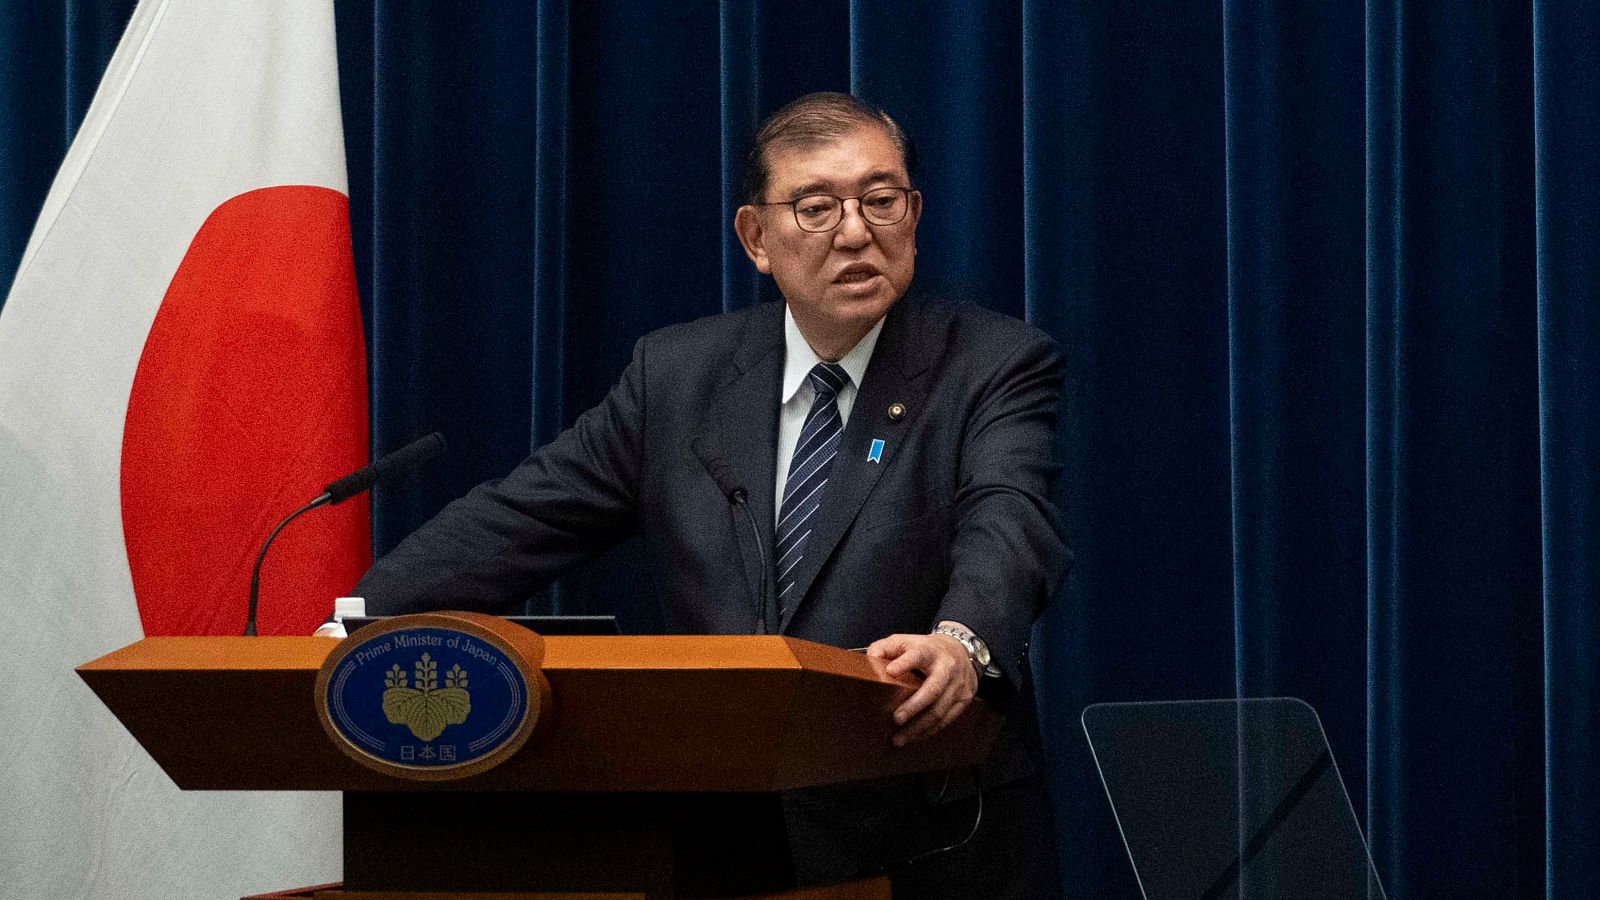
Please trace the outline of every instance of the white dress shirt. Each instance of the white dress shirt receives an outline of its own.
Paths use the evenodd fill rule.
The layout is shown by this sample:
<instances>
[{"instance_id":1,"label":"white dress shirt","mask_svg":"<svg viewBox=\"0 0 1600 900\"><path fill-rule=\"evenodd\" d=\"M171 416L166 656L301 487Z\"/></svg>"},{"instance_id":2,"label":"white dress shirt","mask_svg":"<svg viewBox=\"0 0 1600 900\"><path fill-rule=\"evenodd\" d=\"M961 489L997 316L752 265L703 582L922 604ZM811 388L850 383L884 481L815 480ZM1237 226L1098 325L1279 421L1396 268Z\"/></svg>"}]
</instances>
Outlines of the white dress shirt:
<instances>
[{"instance_id":1,"label":"white dress shirt","mask_svg":"<svg viewBox=\"0 0 1600 900\"><path fill-rule=\"evenodd\" d=\"M786 305L785 312L785 362L780 399L774 514L775 527L781 515L782 503L795 447L816 395L807 375L821 360L807 342ZM882 318L838 363L850 377L850 381L838 392L837 403L841 418L841 427L847 423L858 391L883 325Z\"/></svg>"}]
</instances>

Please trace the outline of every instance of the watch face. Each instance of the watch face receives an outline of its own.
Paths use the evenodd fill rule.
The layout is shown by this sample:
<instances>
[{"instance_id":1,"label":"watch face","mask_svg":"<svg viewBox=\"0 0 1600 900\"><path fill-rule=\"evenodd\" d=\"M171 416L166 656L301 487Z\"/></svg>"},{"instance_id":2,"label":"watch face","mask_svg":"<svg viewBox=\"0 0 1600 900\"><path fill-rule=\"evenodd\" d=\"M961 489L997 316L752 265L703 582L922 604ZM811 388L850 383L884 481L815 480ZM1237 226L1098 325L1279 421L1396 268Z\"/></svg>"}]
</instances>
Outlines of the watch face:
<instances>
[{"instance_id":1,"label":"watch face","mask_svg":"<svg viewBox=\"0 0 1600 900\"><path fill-rule=\"evenodd\" d=\"M983 667L987 668L990 664L991 658L990 652L985 645L978 643L976 647L976 652L975 657L978 663Z\"/></svg>"}]
</instances>

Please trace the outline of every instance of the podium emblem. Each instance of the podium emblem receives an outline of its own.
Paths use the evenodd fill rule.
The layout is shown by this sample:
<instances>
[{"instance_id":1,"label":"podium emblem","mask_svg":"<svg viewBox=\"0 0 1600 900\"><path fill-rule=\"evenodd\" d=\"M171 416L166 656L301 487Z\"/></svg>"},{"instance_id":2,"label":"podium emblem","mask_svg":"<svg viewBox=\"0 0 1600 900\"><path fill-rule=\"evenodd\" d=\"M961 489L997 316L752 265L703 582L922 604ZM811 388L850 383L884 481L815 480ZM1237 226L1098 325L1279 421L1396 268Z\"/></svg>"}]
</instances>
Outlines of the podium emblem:
<instances>
[{"instance_id":1,"label":"podium emblem","mask_svg":"<svg viewBox=\"0 0 1600 900\"><path fill-rule=\"evenodd\" d=\"M445 676L445 687L438 687L437 661L424 652L415 664L415 686L408 686L406 673L399 664L392 665L385 677L386 688L382 698L382 706L389 724L405 724L414 736L423 741L433 741L450 725L463 724L472 708L467 674L457 662Z\"/></svg>"},{"instance_id":2,"label":"podium emblem","mask_svg":"<svg viewBox=\"0 0 1600 900\"><path fill-rule=\"evenodd\" d=\"M408 779L433 780L464 777L490 768L512 755L528 739L548 702L548 686L537 666L544 646L540 636L492 617L463 613L437 613L398 617L366 627L343 641L324 663L317 680L316 701L324 729L345 754L370 768Z\"/></svg>"}]
</instances>

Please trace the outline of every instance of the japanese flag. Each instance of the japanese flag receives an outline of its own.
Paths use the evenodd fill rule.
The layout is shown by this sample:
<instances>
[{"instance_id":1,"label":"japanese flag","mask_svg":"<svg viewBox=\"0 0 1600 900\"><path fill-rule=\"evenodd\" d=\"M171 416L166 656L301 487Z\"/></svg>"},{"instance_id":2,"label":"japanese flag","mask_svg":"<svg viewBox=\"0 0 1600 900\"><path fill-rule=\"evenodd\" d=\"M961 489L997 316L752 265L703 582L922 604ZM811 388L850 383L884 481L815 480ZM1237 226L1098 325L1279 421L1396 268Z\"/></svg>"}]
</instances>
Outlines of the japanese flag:
<instances>
[{"instance_id":1,"label":"japanese flag","mask_svg":"<svg viewBox=\"0 0 1600 900\"><path fill-rule=\"evenodd\" d=\"M0 728L5 757L0 764L0 885L22 897L222 897L337 879L340 853L337 798L330 795L181 794L78 679L73 667L146 635L240 633L254 554L276 520L367 459L367 409L363 343L352 265L331 0L142 0L50 191L0 315ZM364 500L314 513L283 532L262 574L262 634L308 634L369 563L370 541Z\"/></svg>"}]
</instances>

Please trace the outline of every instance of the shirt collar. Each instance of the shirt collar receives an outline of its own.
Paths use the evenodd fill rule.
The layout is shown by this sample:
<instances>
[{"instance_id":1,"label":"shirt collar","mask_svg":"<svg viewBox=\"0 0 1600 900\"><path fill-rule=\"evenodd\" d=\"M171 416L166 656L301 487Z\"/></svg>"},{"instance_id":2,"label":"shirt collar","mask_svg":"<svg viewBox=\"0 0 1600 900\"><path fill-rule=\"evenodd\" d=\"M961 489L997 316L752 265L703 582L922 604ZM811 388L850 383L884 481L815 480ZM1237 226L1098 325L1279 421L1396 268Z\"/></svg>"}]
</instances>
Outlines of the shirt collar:
<instances>
[{"instance_id":1,"label":"shirt collar","mask_svg":"<svg viewBox=\"0 0 1600 900\"><path fill-rule=\"evenodd\" d=\"M814 366L822 360L817 356L800 331L786 303L785 305L785 361L780 404L786 404L794 398ZM850 376L851 384L859 387L864 376L874 348L885 321L881 318L873 327L838 363Z\"/></svg>"}]
</instances>

